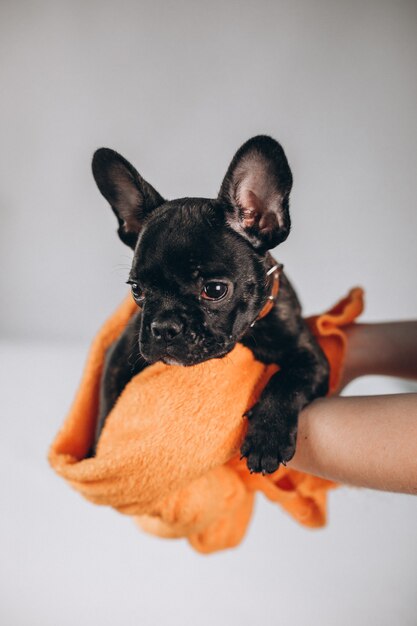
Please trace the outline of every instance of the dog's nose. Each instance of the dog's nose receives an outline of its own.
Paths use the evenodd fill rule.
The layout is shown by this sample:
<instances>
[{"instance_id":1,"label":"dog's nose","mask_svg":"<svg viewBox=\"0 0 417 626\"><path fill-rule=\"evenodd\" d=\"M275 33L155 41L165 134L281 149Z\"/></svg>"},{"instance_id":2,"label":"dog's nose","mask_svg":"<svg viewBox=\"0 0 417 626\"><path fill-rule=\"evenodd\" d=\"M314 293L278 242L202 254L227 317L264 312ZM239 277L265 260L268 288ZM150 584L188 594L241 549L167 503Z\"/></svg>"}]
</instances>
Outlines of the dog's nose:
<instances>
[{"instance_id":1,"label":"dog's nose","mask_svg":"<svg viewBox=\"0 0 417 626\"><path fill-rule=\"evenodd\" d=\"M172 319L164 319L160 320L154 320L151 324L150 328L153 336L156 340L163 340L167 342L171 341L181 333L183 329L183 325L180 320Z\"/></svg>"}]
</instances>

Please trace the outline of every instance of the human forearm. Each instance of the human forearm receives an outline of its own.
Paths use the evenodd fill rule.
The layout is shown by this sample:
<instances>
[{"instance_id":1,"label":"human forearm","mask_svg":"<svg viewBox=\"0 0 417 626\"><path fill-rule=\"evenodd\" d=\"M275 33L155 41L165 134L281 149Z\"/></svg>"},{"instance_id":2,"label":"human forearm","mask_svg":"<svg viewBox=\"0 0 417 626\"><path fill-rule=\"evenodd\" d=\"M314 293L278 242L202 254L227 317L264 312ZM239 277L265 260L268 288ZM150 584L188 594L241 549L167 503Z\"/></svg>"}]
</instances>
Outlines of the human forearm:
<instances>
[{"instance_id":1,"label":"human forearm","mask_svg":"<svg viewBox=\"0 0 417 626\"><path fill-rule=\"evenodd\" d=\"M366 375L380 375L393 376L411 379L417 379L417 321L406 321L402 322L390 322L366 324L353 324L345 330L348 340L342 387L355 378Z\"/></svg>"},{"instance_id":2,"label":"human forearm","mask_svg":"<svg viewBox=\"0 0 417 626\"><path fill-rule=\"evenodd\" d=\"M341 398L330 398L317 400L303 410L299 418L298 437L296 453L290 464L293 468L347 484L384 490L406 493L417 493L417 393L385 396Z\"/></svg>"}]
</instances>

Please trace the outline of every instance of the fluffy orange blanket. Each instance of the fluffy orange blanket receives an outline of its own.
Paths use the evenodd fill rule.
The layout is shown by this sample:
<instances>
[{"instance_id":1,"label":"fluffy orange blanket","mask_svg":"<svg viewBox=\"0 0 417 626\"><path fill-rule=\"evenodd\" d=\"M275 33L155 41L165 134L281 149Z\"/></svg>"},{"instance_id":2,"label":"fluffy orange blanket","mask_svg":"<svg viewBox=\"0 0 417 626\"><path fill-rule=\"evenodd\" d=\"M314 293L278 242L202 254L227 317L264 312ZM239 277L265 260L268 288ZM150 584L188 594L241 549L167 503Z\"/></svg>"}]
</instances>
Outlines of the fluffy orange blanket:
<instances>
[{"instance_id":1,"label":"fluffy orange blanket","mask_svg":"<svg viewBox=\"0 0 417 626\"><path fill-rule=\"evenodd\" d=\"M94 458L85 458L93 438L97 413L100 378L106 349L118 336L136 310L136 305L129 296L104 325L93 342L79 389L69 414L50 449L49 460L54 470L85 497L96 504L109 505L121 512L133 516L144 530L165 537L185 537L196 550L205 553L236 546L244 536L251 516L255 491L261 491L270 500L280 505L301 524L310 527L319 527L325 524L327 490L336 487L335 483L282 466L272 475L249 474L244 460L239 461L239 449L245 433L246 423L242 416L254 403L277 366L267 366L255 360L250 350L238 344L228 356L185 368L158 363L148 367L128 384L108 417ZM310 326L317 337L331 364L330 394L336 389L340 379L346 344L343 327L353 322L363 309L362 290L356 288L327 313L309 319Z\"/></svg>"}]
</instances>

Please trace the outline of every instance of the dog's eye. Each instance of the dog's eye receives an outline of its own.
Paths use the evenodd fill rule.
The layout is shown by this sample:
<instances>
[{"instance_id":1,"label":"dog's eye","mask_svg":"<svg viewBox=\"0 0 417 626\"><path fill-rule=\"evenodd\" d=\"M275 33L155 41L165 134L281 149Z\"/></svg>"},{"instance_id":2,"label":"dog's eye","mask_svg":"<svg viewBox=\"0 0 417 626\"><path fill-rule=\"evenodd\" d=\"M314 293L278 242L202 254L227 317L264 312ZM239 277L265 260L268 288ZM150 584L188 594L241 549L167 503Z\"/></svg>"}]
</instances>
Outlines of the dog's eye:
<instances>
[{"instance_id":1,"label":"dog's eye","mask_svg":"<svg viewBox=\"0 0 417 626\"><path fill-rule=\"evenodd\" d=\"M137 283L129 283L131 284L131 288L134 299L138 302L142 302L144 299L144 294L143 290L139 287Z\"/></svg>"},{"instance_id":2,"label":"dog's eye","mask_svg":"<svg viewBox=\"0 0 417 626\"><path fill-rule=\"evenodd\" d=\"M201 293L201 297L207 300L218 300L223 299L227 295L228 291L228 286L226 283L217 281L210 281L205 284Z\"/></svg>"}]
</instances>

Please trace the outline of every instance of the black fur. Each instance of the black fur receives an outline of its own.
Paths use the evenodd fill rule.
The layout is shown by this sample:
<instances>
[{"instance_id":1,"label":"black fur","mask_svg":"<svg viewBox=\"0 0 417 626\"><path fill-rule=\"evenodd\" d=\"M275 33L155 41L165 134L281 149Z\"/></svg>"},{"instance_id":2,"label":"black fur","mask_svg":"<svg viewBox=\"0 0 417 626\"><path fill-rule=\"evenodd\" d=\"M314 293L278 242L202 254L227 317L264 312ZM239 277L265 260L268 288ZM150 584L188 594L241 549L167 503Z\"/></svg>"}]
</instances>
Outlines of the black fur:
<instances>
[{"instance_id":1,"label":"black fur","mask_svg":"<svg viewBox=\"0 0 417 626\"><path fill-rule=\"evenodd\" d=\"M169 364L186 366L227 355L238 341L249 347L257 359L265 363L279 363L281 369L270 380L259 401L248 414L249 424L242 450L251 471L271 473L292 457L295 450L298 414L307 403L327 392L329 369L326 358L304 322L297 297L285 275L281 275L279 292L272 312L252 325L270 295L271 283L266 272L275 264L268 250L287 238L290 228L289 204L292 176L286 157L280 145L270 137L260 136L251 139L237 152L228 170L217 199L187 198L167 202L147 183L125 159L112 150L100 149L94 155L93 172L100 190L111 205L119 223L119 237L135 251L129 278L140 307L129 325L107 353L101 388L96 444L108 414L127 382L149 364L161 360ZM226 293L220 300L207 300L207 293L213 293L214 288Z\"/></svg>"}]
</instances>

